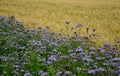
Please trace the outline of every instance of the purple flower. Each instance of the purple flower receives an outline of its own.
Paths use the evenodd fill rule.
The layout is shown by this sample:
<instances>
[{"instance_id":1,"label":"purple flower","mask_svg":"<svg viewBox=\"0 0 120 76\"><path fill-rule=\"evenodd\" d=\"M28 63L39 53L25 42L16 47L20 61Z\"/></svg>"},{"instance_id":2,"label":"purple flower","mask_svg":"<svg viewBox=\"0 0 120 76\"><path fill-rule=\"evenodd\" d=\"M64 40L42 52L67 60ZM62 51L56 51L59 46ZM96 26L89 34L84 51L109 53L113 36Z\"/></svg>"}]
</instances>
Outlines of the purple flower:
<instances>
[{"instance_id":1,"label":"purple flower","mask_svg":"<svg viewBox=\"0 0 120 76\"><path fill-rule=\"evenodd\" d=\"M95 74L96 72L96 70L88 70L88 74Z\"/></svg>"},{"instance_id":2,"label":"purple flower","mask_svg":"<svg viewBox=\"0 0 120 76\"><path fill-rule=\"evenodd\" d=\"M93 47L88 48L93 51L96 50L96 49L97 48Z\"/></svg>"},{"instance_id":3,"label":"purple flower","mask_svg":"<svg viewBox=\"0 0 120 76\"><path fill-rule=\"evenodd\" d=\"M18 21L16 22L18 25L22 25L22 21Z\"/></svg>"},{"instance_id":4,"label":"purple flower","mask_svg":"<svg viewBox=\"0 0 120 76\"><path fill-rule=\"evenodd\" d=\"M61 56L60 59L69 59L69 56Z\"/></svg>"},{"instance_id":5,"label":"purple flower","mask_svg":"<svg viewBox=\"0 0 120 76\"><path fill-rule=\"evenodd\" d=\"M87 62L93 62L93 60L89 58L85 57L81 59L84 61Z\"/></svg>"},{"instance_id":6,"label":"purple flower","mask_svg":"<svg viewBox=\"0 0 120 76\"><path fill-rule=\"evenodd\" d=\"M101 68L96 69L95 68L96 72L101 72L105 71L105 69L100 67Z\"/></svg>"},{"instance_id":7,"label":"purple flower","mask_svg":"<svg viewBox=\"0 0 120 76\"><path fill-rule=\"evenodd\" d=\"M100 53L105 53L105 49L101 48L99 48Z\"/></svg>"},{"instance_id":8,"label":"purple flower","mask_svg":"<svg viewBox=\"0 0 120 76\"><path fill-rule=\"evenodd\" d=\"M53 52L57 52L57 49L53 49Z\"/></svg>"},{"instance_id":9,"label":"purple flower","mask_svg":"<svg viewBox=\"0 0 120 76\"><path fill-rule=\"evenodd\" d=\"M2 20L5 20L7 18L4 16L0 16L1 21Z\"/></svg>"},{"instance_id":10,"label":"purple flower","mask_svg":"<svg viewBox=\"0 0 120 76\"><path fill-rule=\"evenodd\" d=\"M29 72L27 73L25 73L24 76L32 76Z\"/></svg>"},{"instance_id":11,"label":"purple flower","mask_svg":"<svg viewBox=\"0 0 120 76\"><path fill-rule=\"evenodd\" d=\"M42 46L41 49L45 50L46 48L46 46Z\"/></svg>"},{"instance_id":12,"label":"purple flower","mask_svg":"<svg viewBox=\"0 0 120 76\"><path fill-rule=\"evenodd\" d=\"M118 66L119 66L119 63L113 62L111 64L113 67Z\"/></svg>"},{"instance_id":13,"label":"purple flower","mask_svg":"<svg viewBox=\"0 0 120 76\"><path fill-rule=\"evenodd\" d=\"M105 58L101 57L96 57L97 60L103 60Z\"/></svg>"},{"instance_id":14,"label":"purple flower","mask_svg":"<svg viewBox=\"0 0 120 76\"><path fill-rule=\"evenodd\" d=\"M51 42L50 45L58 46L59 45L55 42Z\"/></svg>"},{"instance_id":15,"label":"purple flower","mask_svg":"<svg viewBox=\"0 0 120 76\"><path fill-rule=\"evenodd\" d=\"M105 42L104 47L110 47L112 46L108 43L106 43Z\"/></svg>"},{"instance_id":16,"label":"purple flower","mask_svg":"<svg viewBox=\"0 0 120 76\"><path fill-rule=\"evenodd\" d=\"M120 60L120 58L114 58L110 61L117 62L119 62Z\"/></svg>"},{"instance_id":17,"label":"purple flower","mask_svg":"<svg viewBox=\"0 0 120 76\"><path fill-rule=\"evenodd\" d=\"M0 60L5 61L7 61L7 57L6 56L2 56L1 55Z\"/></svg>"},{"instance_id":18,"label":"purple flower","mask_svg":"<svg viewBox=\"0 0 120 76\"><path fill-rule=\"evenodd\" d=\"M82 25L83 24L79 23L78 22L77 27L81 27Z\"/></svg>"},{"instance_id":19,"label":"purple flower","mask_svg":"<svg viewBox=\"0 0 120 76\"><path fill-rule=\"evenodd\" d=\"M117 75L120 76L120 73Z\"/></svg>"},{"instance_id":20,"label":"purple flower","mask_svg":"<svg viewBox=\"0 0 120 76\"><path fill-rule=\"evenodd\" d=\"M51 61L47 61L48 66L49 65L53 63Z\"/></svg>"},{"instance_id":21,"label":"purple flower","mask_svg":"<svg viewBox=\"0 0 120 76\"><path fill-rule=\"evenodd\" d=\"M65 71L64 76L72 76L72 72L70 71Z\"/></svg>"},{"instance_id":22,"label":"purple flower","mask_svg":"<svg viewBox=\"0 0 120 76\"><path fill-rule=\"evenodd\" d=\"M74 51L77 52L83 52L83 49L80 47L79 47Z\"/></svg>"},{"instance_id":23,"label":"purple flower","mask_svg":"<svg viewBox=\"0 0 120 76\"><path fill-rule=\"evenodd\" d=\"M82 69L80 67L77 67L76 69L79 73Z\"/></svg>"},{"instance_id":24,"label":"purple flower","mask_svg":"<svg viewBox=\"0 0 120 76\"><path fill-rule=\"evenodd\" d=\"M96 53L94 52L90 52L90 55L94 55Z\"/></svg>"},{"instance_id":25,"label":"purple flower","mask_svg":"<svg viewBox=\"0 0 120 76\"><path fill-rule=\"evenodd\" d=\"M49 76L49 73L47 72L40 71L37 73L41 76Z\"/></svg>"},{"instance_id":26,"label":"purple flower","mask_svg":"<svg viewBox=\"0 0 120 76\"><path fill-rule=\"evenodd\" d=\"M103 63L104 66L109 66L109 64L107 63Z\"/></svg>"},{"instance_id":27,"label":"purple flower","mask_svg":"<svg viewBox=\"0 0 120 76\"><path fill-rule=\"evenodd\" d=\"M58 58L54 55L52 55L47 59L50 61L56 61L57 59Z\"/></svg>"}]
</instances>

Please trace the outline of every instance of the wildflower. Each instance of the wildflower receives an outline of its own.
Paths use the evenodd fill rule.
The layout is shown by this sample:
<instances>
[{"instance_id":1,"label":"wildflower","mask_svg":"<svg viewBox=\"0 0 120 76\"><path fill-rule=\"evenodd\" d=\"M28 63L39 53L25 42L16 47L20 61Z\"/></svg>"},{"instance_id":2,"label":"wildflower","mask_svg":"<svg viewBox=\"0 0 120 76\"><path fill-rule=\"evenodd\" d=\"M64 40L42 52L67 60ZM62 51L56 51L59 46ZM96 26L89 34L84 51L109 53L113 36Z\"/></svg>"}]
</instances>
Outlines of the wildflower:
<instances>
[{"instance_id":1,"label":"wildflower","mask_svg":"<svg viewBox=\"0 0 120 76\"><path fill-rule=\"evenodd\" d=\"M96 74L96 70L88 70L88 74Z\"/></svg>"},{"instance_id":2,"label":"wildflower","mask_svg":"<svg viewBox=\"0 0 120 76\"><path fill-rule=\"evenodd\" d=\"M17 64L13 65L13 68L20 68L21 66Z\"/></svg>"},{"instance_id":3,"label":"wildflower","mask_svg":"<svg viewBox=\"0 0 120 76\"><path fill-rule=\"evenodd\" d=\"M76 53L71 53L70 55L71 57L75 57L76 55Z\"/></svg>"},{"instance_id":4,"label":"wildflower","mask_svg":"<svg viewBox=\"0 0 120 76\"><path fill-rule=\"evenodd\" d=\"M38 46L42 46L42 42L40 41L38 41L37 44Z\"/></svg>"},{"instance_id":5,"label":"wildflower","mask_svg":"<svg viewBox=\"0 0 120 76\"><path fill-rule=\"evenodd\" d=\"M97 49L101 52L99 53L105 53L105 49L101 48Z\"/></svg>"},{"instance_id":6,"label":"wildflower","mask_svg":"<svg viewBox=\"0 0 120 76\"><path fill-rule=\"evenodd\" d=\"M84 61L87 62L93 62L93 60L89 58L85 57L81 59Z\"/></svg>"},{"instance_id":7,"label":"wildflower","mask_svg":"<svg viewBox=\"0 0 120 76\"><path fill-rule=\"evenodd\" d=\"M22 25L22 21L18 21L16 22L18 25Z\"/></svg>"},{"instance_id":8,"label":"wildflower","mask_svg":"<svg viewBox=\"0 0 120 76\"><path fill-rule=\"evenodd\" d=\"M24 76L32 76L29 72L27 73L25 73Z\"/></svg>"},{"instance_id":9,"label":"wildflower","mask_svg":"<svg viewBox=\"0 0 120 76\"><path fill-rule=\"evenodd\" d=\"M41 48L42 51L45 51L46 49L45 45L44 47L43 45Z\"/></svg>"},{"instance_id":10,"label":"wildflower","mask_svg":"<svg viewBox=\"0 0 120 76\"><path fill-rule=\"evenodd\" d=\"M37 73L41 75L43 72L42 70L41 70Z\"/></svg>"},{"instance_id":11,"label":"wildflower","mask_svg":"<svg viewBox=\"0 0 120 76\"><path fill-rule=\"evenodd\" d=\"M83 52L83 49L80 47L79 47L74 51L77 52Z\"/></svg>"},{"instance_id":12,"label":"wildflower","mask_svg":"<svg viewBox=\"0 0 120 76\"><path fill-rule=\"evenodd\" d=\"M1 55L0 60L5 61L7 61L7 57L6 56L2 56Z\"/></svg>"},{"instance_id":13,"label":"wildflower","mask_svg":"<svg viewBox=\"0 0 120 76\"><path fill-rule=\"evenodd\" d=\"M90 47L89 49L93 51L97 50L96 49L95 47Z\"/></svg>"},{"instance_id":14,"label":"wildflower","mask_svg":"<svg viewBox=\"0 0 120 76\"><path fill-rule=\"evenodd\" d=\"M41 76L49 76L49 73L48 72L40 71L37 73Z\"/></svg>"},{"instance_id":15,"label":"wildflower","mask_svg":"<svg viewBox=\"0 0 120 76\"><path fill-rule=\"evenodd\" d=\"M53 52L57 52L57 49L53 49Z\"/></svg>"},{"instance_id":16,"label":"wildflower","mask_svg":"<svg viewBox=\"0 0 120 76\"><path fill-rule=\"evenodd\" d=\"M104 66L109 66L109 64L107 63L103 63Z\"/></svg>"},{"instance_id":17,"label":"wildflower","mask_svg":"<svg viewBox=\"0 0 120 76\"><path fill-rule=\"evenodd\" d=\"M23 73L26 71L22 69L19 71Z\"/></svg>"},{"instance_id":18,"label":"wildflower","mask_svg":"<svg viewBox=\"0 0 120 76\"><path fill-rule=\"evenodd\" d=\"M94 32L93 35L94 36L97 34Z\"/></svg>"},{"instance_id":19,"label":"wildflower","mask_svg":"<svg viewBox=\"0 0 120 76\"><path fill-rule=\"evenodd\" d=\"M120 76L120 73L117 75Z\"/></svg>"},{"instance_id":20,"label":"wildflower","mask_svg":"<svg viewBox=\"0 0 120 76\"><path fill-rule=\"evenodd\" d=\"M82 69L80 67L77 67L76 69L79 73Z\"/></svg>"},{"instance_id":21,"label":"wildflower","mask_svg":"<svg viewBox=\"0 0 120 76\"><path fill-rule=\"evenodd\" d=\"M79 23L78 22L77 27L81 27L82 25L83 24Z\"/></svg>"},{"instance_id":22,"label":"wildflower","mask_svg":"<svg viewBox=\"0 0 120 76\"><path fill-rule=\"evenodd\" d=\"M0 16L0 20L3 20L7 18L4 16Z\"/></svg>"},{"instance_id":23,"label":"wildflower","mask_svg":"<svg viewBox=\"0 0 120 76\"><path fill-rule=\"evenodd\" d=\"M72 76L72 72L70 71L65 71L64 76Z\"/></svg>"},{"instance_id":24,"label":"wildflower","mask_svg":"<svg viewBox=\"0 0 120 76\"><path fill-rule=\"evenodd\" d=\"M110 47L112 46L108 43L106 43L105 42L104 47Z\"/></svg>"},{"instance_id":25,"label":"wildflower","mask_svg":"<svg viewBox=\"0 0 120 76\"><path fill-rule=\"evenodd\" d=\"M103 68L99 67L101 68L96 69L95 68L96 72L101 72L105 71L104 68Z\"/></svg>"},{"instance_id":26,"label":"wildflower","mask_svg":"<svg viewBox=\"0 0 120 76\"><path fill-rule=\"evenodd\" d=\"M20 76L19 73L20 72L14 71L12 72L16 75L14 76Z\"/></svg>"},{"instance_id":27,"label":"wildflower","mask_svg":"<svg viewBox=\"0 0 120 76\"><path fill-rule=\"evenodd\" d=\"M90 55L94 55L96 53L94 52L90 52Z\"/></svg>"},{"instance_id":28,"label":"wildflower","mask_svg":"<svg viewBox=\"0 0 120 76\"><path fill-rule=\"evenodd\" d=\"M51 61L56 61L57 59L58 58L54 55L52 55L47 59Z\"/></svg>"},{"instance_id":29,"label":"wildflower","mask_svg":"<svg viewBox=\"0 0 120 76\"><path fill-rule=\"evenodd\" d=\"M51 42L50 45L58 46L59 45L55 42Z\"/></svg>"},{"instance_id":30,"label":"wildflower","mask_svg":"<svg viewBox=\"0 0 120 76\"><path fill-rule=\"evenodd\" d=\"M53 63L51 61L47 61L48 66L49 65Z\"/></svg>"},{"instance_id":31,"label":"wildflower","mask_svg":"<svg viewBox=\"0 0 120 76\"><path fill-rule=\"evenodd\" d=\"M117 62L119 62L120 60L120 58L114 58L110 61Z\"/></svg>"},{"instance_id":32,"label":"wildflower","mask_svg":"<svg viewBox=\"0 0 120 76\"><path fill-rule=\"evenodd\" d=\"M93 66L94 68L98 68L97 64L94 64Z\"/></svg>"},{"instance_id":33,"label":"wildflower","mask_svg":"<svg viewBox=\"0 0 120 76\"><path fill-rule=\"evenodd\" d=\"M105 58L101 57L94 57L98 60L103 60Z\"/></svg>"},{"instance_id":34,"label":"wildflower","mask_svg":"<svg viewBox=\"0 0 120 76\"><path fill-rule=\"evenodd\" d=\"M21 64L25 65L29 64L29 61L25 61L27 62L24 62Z\"/></svg>"},{"instance_id":35,"label":"wildflower","mask_svg":"<svg viewBox=\"0 0 120 76\"><path fill-rule=\"evenodd\" d=\"M68 56L61 56L60 59L68 59L70 57Z\"/></svg>"},{"instance_id":36,"label":"wildflower","mask_svg":"<svg viewBox=\"0 0 120 76\"><path fill-rule=\"evenodd\" d=\"M111 65L114 67L119 66L119 63L113 62L111 62Z\"/></svg>"},{"instance_id":37,"label":"wildflower","mask_svg":"<svg viewBox=\"0 0 120 76\"><path fill-rule=\"evenodd\" d=\"M48 72L44 72L40 75L43 76L49 76L49 73Z\"/></svg>"},{"instance_id":38,"label":"wildflower","mask_svg":"<svg viewBox=\"0 0 120 76\"><path fill-rule=\"evenodd\" d=\"M62 74L62 71L60 71L55 74L60 75Z\"/></svg>"},{"instance_id":39,"label":"wildflower","mask_svg":"<svg viewBox=\"0 0 120 76\"><path fill-rule=\"evenodd\" d=\"M77 62L77 59L71 59L73 60L69 60L72 62Z\"/></svg>"}]
</instances>

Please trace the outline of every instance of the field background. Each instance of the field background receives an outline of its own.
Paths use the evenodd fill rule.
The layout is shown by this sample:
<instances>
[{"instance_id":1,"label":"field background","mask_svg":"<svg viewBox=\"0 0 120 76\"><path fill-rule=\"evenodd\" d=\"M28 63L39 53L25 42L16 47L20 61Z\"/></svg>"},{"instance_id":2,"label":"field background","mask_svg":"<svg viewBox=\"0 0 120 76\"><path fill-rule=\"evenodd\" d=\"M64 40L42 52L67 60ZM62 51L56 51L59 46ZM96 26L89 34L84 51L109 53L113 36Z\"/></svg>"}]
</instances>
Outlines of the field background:
<instances>
[{"instance_id":1,"label":"field background","mask_svg":"<svg viewBox=\"0 0 120 76\"><path fill-rule=\"evenodd\" d=\"M101 39L100 37L98 43L100 44L104 42L108 42L112 43L115 41L120 39L120 0L0 0L0 15L8 16L15 15L18 20L22 20L24 24L32 28L40 26L50 26L50 27L52 31L59 32L61 28L65 28L66 26L65 21L69 21L72 23L68 26L73 27L75 27L78 23L82 23L84 26L84 28L88 27L92 28L96 28L98 33L102 34L102 35ZM33 25L35 22L35 26ZM81 31L84 32L84 31L85 30Z\"/></svg>"}]
</instances>

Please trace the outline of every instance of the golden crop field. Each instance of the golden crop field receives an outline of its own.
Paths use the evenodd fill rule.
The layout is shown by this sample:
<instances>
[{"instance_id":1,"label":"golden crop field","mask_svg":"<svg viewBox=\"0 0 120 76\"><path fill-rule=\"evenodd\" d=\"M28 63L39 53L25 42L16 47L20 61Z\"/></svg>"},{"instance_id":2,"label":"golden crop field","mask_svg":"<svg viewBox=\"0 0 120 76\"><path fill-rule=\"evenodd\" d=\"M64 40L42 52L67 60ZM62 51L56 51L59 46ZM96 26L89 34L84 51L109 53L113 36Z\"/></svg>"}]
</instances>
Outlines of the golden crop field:
<instances>
[{"instance_id":1,"label":"golden crop field","mask_svg":"<svg viewBox=\"0 0 120 76\"><path fill-rule=\"evenodd\" d=\"M61 28L65 28L66 24L65 25L65 21L69 21L71 22L69 26L72 27L76 26L78 23L82 23L85 28L87 27L92 28L96 28L97 33L103 34L102 35L102 36L98 41L100 44L104 42L108 42L112 43L115 41L120 39L120 0L0 0L0 15L7 16L9 16L14 15L18 20L22 20L23 23L28 26L33 28L34 26L31 24L35 23L35 27L42 26L50 26L51 30L57 32L59 32Z\"/></svg>"}]
</instances>

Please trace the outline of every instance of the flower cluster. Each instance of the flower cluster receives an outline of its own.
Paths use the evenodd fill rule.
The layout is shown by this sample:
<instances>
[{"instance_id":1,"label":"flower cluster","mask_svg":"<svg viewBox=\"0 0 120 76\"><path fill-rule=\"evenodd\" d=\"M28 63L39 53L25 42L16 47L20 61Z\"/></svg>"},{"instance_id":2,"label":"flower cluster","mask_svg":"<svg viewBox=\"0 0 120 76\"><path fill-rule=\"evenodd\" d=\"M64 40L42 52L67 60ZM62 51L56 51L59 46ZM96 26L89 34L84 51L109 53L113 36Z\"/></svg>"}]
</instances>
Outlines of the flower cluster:
<instances>
[{"instance_id":1,"label":"flower cluster","mask_svg":"<svg viewBox=\"0 0 120 76\"><path fill-rule=\"evenodd\" d=\"M39 27L36 29L30 29L24 26L22 22L18 21L15 20L17 19L13 16L7 18L3 16L0 16L0 76L106 76L119 76L120 74L120 42L116 41L115 45L112 45L108 43L104 43L102 47L96 47L93 41L90 37L93 36L93 37L97 36L96 30L95 28L91 29L93 30L93 34L86 36L80 36L78 30L80 30L83 26L84 25L80 23L74 27L77 29L71 29L74 30L73 35L71 36L67 34L59 35L56 33L50 32L48 25L46 28ZM86 29L87 33L91 30L87 27ZM67 26L71 23L68 21L66 22ZM69 27L68 26L68 31L70 31Z\"/></svg>"}]
</instances>

